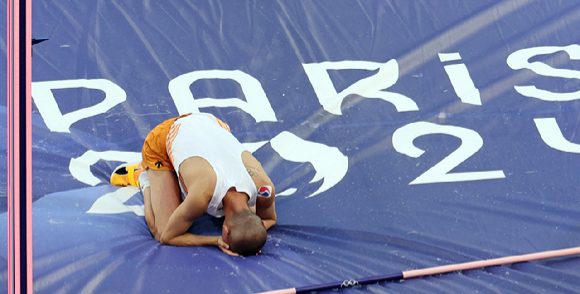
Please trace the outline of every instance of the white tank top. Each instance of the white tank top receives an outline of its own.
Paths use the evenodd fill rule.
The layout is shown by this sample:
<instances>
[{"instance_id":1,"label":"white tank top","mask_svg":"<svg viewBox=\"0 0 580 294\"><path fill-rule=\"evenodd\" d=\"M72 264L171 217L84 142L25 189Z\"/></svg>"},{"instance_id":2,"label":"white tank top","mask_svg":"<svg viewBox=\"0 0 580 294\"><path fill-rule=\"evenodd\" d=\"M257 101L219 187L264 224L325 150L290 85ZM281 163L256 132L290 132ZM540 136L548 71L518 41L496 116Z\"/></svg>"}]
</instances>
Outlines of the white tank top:
<instances>
[{"instance_id":1,"label":"white tank top","mask_svg":"<svg viewBox=\"0 0 580 294\"><path fill-rule=\"evenodd\" d=\"M224 216L222 200L230 188L235 187L238 192L246 193L249 197L248 206L254 206L256 202L257 192L255 184L248 173L241 159L241 154L245 150L243 146L232 134L221 127L214 116L201 113L187 116L174 121L174 127L178 127L177 134L168 151L171 155L174 167L179 176L179 165L185 160L192 157L198 156L209 162L216 174L216 184L213 195L206 212L216 217ZM180 182L183 200L186 196L181 181Z\"/></svg>"}]
</instances>

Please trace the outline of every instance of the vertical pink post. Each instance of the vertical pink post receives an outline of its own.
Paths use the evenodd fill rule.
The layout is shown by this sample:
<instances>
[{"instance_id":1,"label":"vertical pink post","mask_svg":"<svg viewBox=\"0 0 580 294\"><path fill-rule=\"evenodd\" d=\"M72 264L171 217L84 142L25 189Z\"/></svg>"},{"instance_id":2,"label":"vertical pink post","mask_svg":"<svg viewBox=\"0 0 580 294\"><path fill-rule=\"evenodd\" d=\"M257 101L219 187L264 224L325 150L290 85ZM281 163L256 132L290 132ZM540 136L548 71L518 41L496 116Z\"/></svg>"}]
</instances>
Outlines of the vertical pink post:
<instances>
[{"instance_id":1,"label":"vertical pink post","mask_svg":"<svg viewBox=\"0 0 580 294\"><path fill-rule=\"evenodd\" d=\"M14 266L13 283L13 290L15 294L20 294L21 286L20 282L21 278L21 267L20 232L20 184L21 180L20 175L20 113L20 39L20 6L18 0L12 2L13 11L12 15L13 19L12 45L12 87L13 91L12 102L13 109L12 111L13 129L12 136L13 134L12 150L13 164L12 168L13 172L13 198L12 202L13 218L13 244L12 257Z\"/></svg>"},{"instance_id":2,"label":"vertical pink post","mask_svg":"<svg viewBox=\"0 0 580 294\"><path fill-rule=\"evenodd\" d=\"M26 177L27 181L26 198L26 254L27 258L26 267L27 278L26 281L27 285L26 289L28 294L33 294L33 269L32 238L33 234L32 229L32 193L33 189L32 174L32 108L31 90L32 70L32 0L25 0L26 4L25 5L26 9L24 22L26 26L25 49L26 67L25 65L26 77L26 89L25 93L26 115L25 121L26 129Z\"/></svg>"},{"instance_id":3,"label":"vertical pink post","mask_svg":"<svg viewBox=\"0 0 580 294\"><path fill-rule=\"evenodd\" d=\"M8 288L7 293L12 294L14 287L14 260L13 245L14 241L13 220L13 197L14 193L13 186L14 182L13 175L13 155L13 119L12 115L13 105L13 90L12 86L13 80L12 76L13 72L13 56L12 52L13 48L13 14L12 0L8 0L7 3L7 66L7 149L8 153L7 160L7 239L8 242L7 247L8 270L7 268L8 278Z\"/></svg>"},{"instance_id":4,"label":"vertical pink post","mask_svg":"<svg viewBox=\"0 0 580 294\"><path fill-rule=\"evenodd\" d=\"M31 64L32 55L31 10L32 0L7 0L7 135L8 139L7 178L7 192L8 274L8 294L33 293L32 250L32 137Z\"/></svg>"}]
</instances>

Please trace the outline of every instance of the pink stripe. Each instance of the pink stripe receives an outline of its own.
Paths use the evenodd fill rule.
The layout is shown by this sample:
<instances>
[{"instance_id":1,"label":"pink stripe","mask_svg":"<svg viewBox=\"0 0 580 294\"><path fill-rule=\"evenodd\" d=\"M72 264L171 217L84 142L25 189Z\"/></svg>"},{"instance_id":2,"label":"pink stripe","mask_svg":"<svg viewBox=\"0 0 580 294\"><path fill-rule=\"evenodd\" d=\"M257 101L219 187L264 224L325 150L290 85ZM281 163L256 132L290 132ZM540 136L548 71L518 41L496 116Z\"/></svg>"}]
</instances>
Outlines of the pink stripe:
<instances>
[{"instance_id":1,"label":"pink stripe","mask_svg":"<svg viewBox=\"0 0 580 294\"><path fill-rule=\"evenodd\" d=\"M32 110L31 91L32 69L32 0L26 0L26 22L25 20L26 28L26 39L27 41L25 45L26 61L26 91L25 96L26 102L26 143L26 180L28 181L26 197L26 230L27 234L26 239L27 249L26 247L27 265L27 291L29 294L33 294L33 266L32 241L33 237L32 232L32 157Z\"/></svg>"},{"instance_id":2,"label":"pink stripe","mask_svg":"<svg viewBox=\"0 0 580 294\"><path fill-rule=\"evenodd\" d=\"M14 139L13 154L14 162L13 169L14 175L13 179L15 184L14 189L13 207L14 211L14 240L13 241L14 249L14 294L20 294L20 283L18 282L21 278L19 269L21 268L20 255L20 211L18 203L20 203L20 188L18 184L20 181L20 171L19 160L20 156L19 147L20 138L19 133L19 111L20 107L18 99L20 94L19 89L20 84L19 75L20 64L19 60L20 56L19 51L20 46L19 41L19 25L20 19L19 15L20 11L19 2L13 3L13 49L13 98L14 96L13 105L14 109L13 118L14 125L13 126L14 131L13 135Z\"/></svg>"},{"instance_id":3,"label":"pink stripe","mask_svg":"<svg viewBox=\"0 0 580 294\"><path fill-rule=\"evenodd\" d=\"M256 294L296 294L296 289L294 288L290 288L286 289L276 290L264 292L258 293Z\"/></svg>"},{"instance_id":4,"label":"pink stripe","mask_svg":"<svg viewBox=\"0 0 580 294\"><path fill-rule=\"evenodd\" d=\"M464 270L509 264L535 260L567 256L580 254L580 247L552 251L548 251L536 253L514 256L493 259L481 261L477 261L429 268L425 269L413 270L403 272L403 276L405 279L423 276L440 274L445 273Z\"/></svg>"},{"instance_id":5,"label":"pink stripe","mask_svg":"<svg viewBox=\"0 0 580 294\"><path fill-rule=\"evenodd\" d=\"M13 98L12 93L12 50L13 30L12 25L13 21L12 16L12 11L11 0L7 0L7 5L7 83L7 144L8 142L7 150L8 155L7 162L7 217L8 215L7 224L8 242L7 246L8 252L8 267L7 271L8 275L8 286L7 293L12 294L13 292L13 274L14 259L12 243L13 245L13 226L12 221L13 217L12 213L13 201L13 191L12 186L14 182L12 168L13 165L12 156L13 151L12 146L12 137L13 133L12 116L13 107L12 102Z\"/></svg>"}]
</instances>

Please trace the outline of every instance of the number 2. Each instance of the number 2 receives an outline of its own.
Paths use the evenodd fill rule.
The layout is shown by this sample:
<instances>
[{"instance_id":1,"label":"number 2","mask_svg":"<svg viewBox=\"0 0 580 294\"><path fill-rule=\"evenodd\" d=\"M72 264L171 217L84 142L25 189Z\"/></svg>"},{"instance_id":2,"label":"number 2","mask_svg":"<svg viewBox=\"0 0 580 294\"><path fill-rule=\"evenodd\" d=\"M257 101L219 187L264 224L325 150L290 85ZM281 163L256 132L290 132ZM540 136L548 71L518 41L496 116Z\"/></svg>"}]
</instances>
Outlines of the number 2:
<instances>
[{"instance_id":1,"label":"number 2","mask_svg":"<svg viewBox=\"0 0 580 294\"><path fill-rule=\"evenodd\" d=\"M479 134L472 130L455 126L448 126L440 125L428 122L416 122L404 126L396 130L392 138L394 149L398 152L414 158L420 157L425 151L418 148L413 144L413 140L424 135L435 134L447 134L461 139L462 143L455 151L415 179L408 185L435 183L469 181L506 178L502 170L472 172L450 173L450 171L476 153L483 145L483 140Z\"/></svg>"}]
</instances>

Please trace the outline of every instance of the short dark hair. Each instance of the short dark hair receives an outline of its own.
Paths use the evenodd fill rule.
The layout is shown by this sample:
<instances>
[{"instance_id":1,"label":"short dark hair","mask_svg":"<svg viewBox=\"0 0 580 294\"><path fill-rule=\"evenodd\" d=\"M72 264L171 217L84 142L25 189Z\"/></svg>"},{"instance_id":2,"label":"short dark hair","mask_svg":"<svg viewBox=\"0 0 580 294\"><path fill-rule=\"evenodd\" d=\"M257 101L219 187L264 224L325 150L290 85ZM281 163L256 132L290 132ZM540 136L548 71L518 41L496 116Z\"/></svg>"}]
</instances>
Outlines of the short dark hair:
<instances>
[{"instance_id":1,"label":"short dark hair","mask_svg":"<svg viewBox=\"0 0 580 294\"><path fill-rule=\"evenodd\" d=\"M230 233L227 240L230 250L243 256L257 255L265 243L267 238L267 234L266 230L262 224L260 217L248 210L249 211L243 211L233 215L229 221L230 227Z\"/></svg>"}]
</instances>

